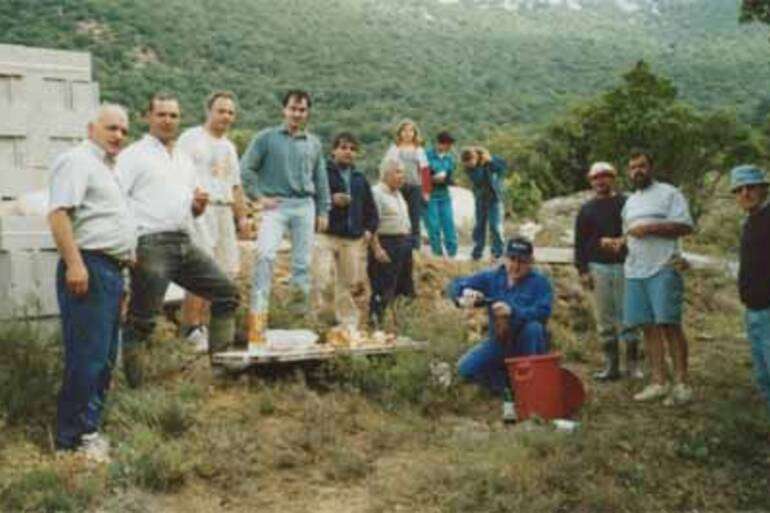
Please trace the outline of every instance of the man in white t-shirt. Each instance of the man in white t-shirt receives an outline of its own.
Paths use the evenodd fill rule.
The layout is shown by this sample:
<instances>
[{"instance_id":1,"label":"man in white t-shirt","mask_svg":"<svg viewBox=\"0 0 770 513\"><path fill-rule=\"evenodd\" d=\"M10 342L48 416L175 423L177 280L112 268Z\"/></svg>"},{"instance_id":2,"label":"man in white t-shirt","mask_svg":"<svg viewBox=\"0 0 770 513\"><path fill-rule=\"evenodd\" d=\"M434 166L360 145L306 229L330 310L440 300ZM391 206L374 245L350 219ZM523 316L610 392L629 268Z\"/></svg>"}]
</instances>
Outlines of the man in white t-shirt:
<instances>
[{"instance_id":1,"label":"man in white t-shirt","mask_svg":"<svg viewBox=\"0 0 770 513\"><path fill-rule=\"evenodd\" d=\"M213 260L191 241L190 234L193 218L199 217L206 209L209 197L196 175L191 159L175 144L181 113L177 98L169 93L156 93L149 101L147 115L149 132L122 152L117 159L117 177L137 225L138 237L136 266L131 270L131 294L123 340L123 362L128 384L134 388L142 385L146 343L153 331L170 281L211 302L211 310L209 355L222 350L233 341L235 330L235 311L238 305L238 289ZM214 374L220 375L224 372L217 367Z\"/></svg>"},{"instance_id":2,"label":"man in white t-shirt","mask_svg":"<svg viewBox=\"0 0 770 513\"><path fill-rule=\"evenodd\" d=\"M209 194L209 203L205 212L194 220L191 232L192 242L215 260L228 277L234 279L238 274L240 265L236 231L236 223L241 236L246 236L248 229L248 221L240 178L240 171L236 148L226 135L236 118L236 105L234 93L227 91L215 91L209 95L205 103L206 119L205 124L185 130L179 138L177 144L192 160L198 179ZM203 353L208 350L208 329L204 320L208 304L204 299L187 292L182 311L184 335Z\"/></svg>"}]
</instances>

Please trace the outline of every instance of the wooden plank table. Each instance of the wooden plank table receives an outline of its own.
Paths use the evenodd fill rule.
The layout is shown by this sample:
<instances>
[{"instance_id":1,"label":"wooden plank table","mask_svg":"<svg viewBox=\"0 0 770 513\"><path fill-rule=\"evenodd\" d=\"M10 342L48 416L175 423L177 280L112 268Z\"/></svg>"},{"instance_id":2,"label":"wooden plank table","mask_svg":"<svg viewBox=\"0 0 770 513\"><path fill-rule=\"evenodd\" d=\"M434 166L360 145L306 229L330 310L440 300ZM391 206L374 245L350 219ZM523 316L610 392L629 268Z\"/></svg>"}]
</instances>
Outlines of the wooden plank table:
<instances>
[{"instance_id":1,"label":"wooden plank table","mask_svg":"<svg viewBox=\"0 0 770 513\"><path fill-rule=\"evenodd\" d=\"M394 342L377 344L363 344L351 347L347 346L337 346L329 344L302 344L295 348L287 347L277 347L267 344L263 347L253 349L235 350L217 353L212 356L213 363L221 365L232 371L244 370L252 366L309 361L317 361L326 360L341 356L368 356L390 354L403 351L422 351L428 346L427 342L414 341L406 337L398 337Z\"/></svg>"}]
</instances>

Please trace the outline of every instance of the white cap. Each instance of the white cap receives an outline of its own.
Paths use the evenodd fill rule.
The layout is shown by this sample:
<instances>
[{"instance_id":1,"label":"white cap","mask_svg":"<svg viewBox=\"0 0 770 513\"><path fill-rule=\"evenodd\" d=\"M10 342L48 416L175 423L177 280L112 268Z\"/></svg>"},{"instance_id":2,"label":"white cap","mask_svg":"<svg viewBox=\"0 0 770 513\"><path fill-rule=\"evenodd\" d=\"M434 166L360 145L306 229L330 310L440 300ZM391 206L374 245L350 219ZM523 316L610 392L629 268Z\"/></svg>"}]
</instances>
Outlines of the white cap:
<instances>
[{"instance_id":1,"label":"white cap","mask_svg":"<svg viewBox=\"0 0 770 513\"><path fill-rule=\"evenodd\" d=\"M601 174L610 174L613 176L617 176L617 171L613 165L607 162L595 162L591 167L587 175L589 179L590 179Z\"/></svg>"}]
</instances>

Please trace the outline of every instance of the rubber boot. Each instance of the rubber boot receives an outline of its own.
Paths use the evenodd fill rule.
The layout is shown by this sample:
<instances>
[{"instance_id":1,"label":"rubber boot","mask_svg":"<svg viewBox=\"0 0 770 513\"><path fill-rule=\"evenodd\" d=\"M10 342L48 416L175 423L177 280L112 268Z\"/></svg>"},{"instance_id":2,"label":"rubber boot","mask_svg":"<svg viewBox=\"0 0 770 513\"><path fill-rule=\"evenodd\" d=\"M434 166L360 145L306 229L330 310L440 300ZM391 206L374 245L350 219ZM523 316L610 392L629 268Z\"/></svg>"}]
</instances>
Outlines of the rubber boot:
<instances>
[{"instance_id":1,"label":"rubber boot","mask_svg":"<svg viewBox=\"0 0 770 513\"><path fill-rule=\"evenodd\" d=\"M639 341L630 341L626 343L626 351L625 355L627 376L631 379L644 379L644 373L642 369L642 365L640 360Z\"/></svg>"},{"instance_id":2,"label":"rubber boot","mask_svg":"<svg viewBox=\"0 0 770 513\"><path fill-rule=\"evenodd\" d=\"M603 343L603 348L605 359L605 368L601 371L594 373L593 378L599 381L612 381L620 379L618 344L617 340Z\"/></svg>"},{"instance_id":3,"label":"rubber boot","mask_svg":"<svg viewBox=\"0 0 770 513\"><path fill-rule=\"evenodd\" d=\"M129 387L134 389L138 388L143 384L144 376L144 349L140 347L127 348L123 347L122 358L123 368L127 383Z\"/></svg>"},{"instance_id":4,"label":"rubber boot","mask_svg":"<svg viewBox=\"0 0 770 513\"><path fill-rule=\"evenodd\" d=\"M235 318L234 314L212 316L209 327L209 354L210 356L217 352L221 352L228 348L234 342L235 336Z\"/></svg>"}]
</instances>

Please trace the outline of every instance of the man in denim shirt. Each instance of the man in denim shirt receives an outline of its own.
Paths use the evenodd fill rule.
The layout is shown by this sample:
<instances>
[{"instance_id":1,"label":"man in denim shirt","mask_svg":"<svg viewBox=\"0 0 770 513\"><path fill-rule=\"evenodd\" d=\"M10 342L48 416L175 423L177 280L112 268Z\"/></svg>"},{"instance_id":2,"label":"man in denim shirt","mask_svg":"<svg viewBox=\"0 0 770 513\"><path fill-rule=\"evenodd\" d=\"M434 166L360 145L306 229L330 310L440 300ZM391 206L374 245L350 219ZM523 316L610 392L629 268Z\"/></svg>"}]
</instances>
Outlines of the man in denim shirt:
<instances>
[{"instance_id":1,"label":"man in denim shirt","mask_svg":"<svg viewBox=\"0 0 770 513\"><path fill-rule=\"evenodd\" d=\"M489 318L488 338L469 350L458 362L458 373L465 379L476 382L494 393L502 394L509 385L504 359L513 357L547 353L547 337L545 325L552 312L553 293L550 281L539 272L532 270L533 246L528 240L517 236L506 243L506 263L493 269L455 280L450 284L448 294L458 306L486 306Z\"/></svg>"},{"instance_id":2,"label":"man in denim shirt","mask_svg":"<svg viewBox=\"0 0 770 513\"><path fill-rule=\"evenodd\" d=\"M334 308L336 321L349 331L357 329L359 322L359 313L353 297L354 290L361 285L362 276L361 267L365 248L378 228L378 216L370 185L363 173L356 169L355 160L358 149L358 141L352 133L343 132L334 137L331 158L326 162L332 203L327 234L317 234L313 269L315 304L319 308L323 302L323 293L331 276L335 275L334 292Z\"/></svg>"},{"instance_id":3,"label":"man in denim shirt","mask_svg":"<svg viewBox=\"0 0 770 513\"><path fill-rule=\"evenodd\" d=\"M449 187L453 182L452 177L455 167L455 159L451 152L454 140L448 132L438 133L436 146L427 150L426 155L431 174L432 188L424 218L429 238L432 253L437 256L445 255L453 259L457 252L458 240L453 217L452 202Z\"/></svg>"},{"instance_id":4,"label":"man in denim shirt","mask_svg":"<svg viewBox=\"0 0 770 513\"><path fill-rule=\"evenodd\" d=\"M279 246L286 231L290 232L292 244L292 283L302 298L302 313L309 311L310 277L310 263L313 245L314 230L324 232L328 224L328 212L331 205L328 180L320 140L305 129L312 104L309 93L301 90L290 90L283 97L284 124L260 131L251 142L241 159L241 172L244 189L248 196L261 201L263 212L257 243L257 253L252 282L248 328L250 344L259 344L265 326L271 288L273 268Z\"/></svg>"},{"instance_id":5,"label":"man in denim shirt","mask_svg":"<svg viewBox=\"0 0 770 513\"><path fill-rule=\"evenodd\" d=\"M738 284L741 300L746 307L746 329L751 346L751 351L757 383L770 411L770 201L768 197L769 182L764 171L754 166L745 165L734 168L731 172L731 189L739 205L748 215L742 228Z\"/></svg>"},{"instance_id":6,"label":"man in denim shirt","mask_svg":"<svg viewBox=\"0 0 770 513\"><path fill-rule=\"evenodd\" d=\"M503 250L503 221L504 177L507 172L507 165L503 159L492 155L484 148L477 147L464 149L461 154L461 160L470 179L475 202L475 223L472 234L474 245L471 255L473 260L479 260L482 256L486 242L486 231L489 226L491 241L491 253L493 261L501 257Z\"/></svg>"}]
</instances>

